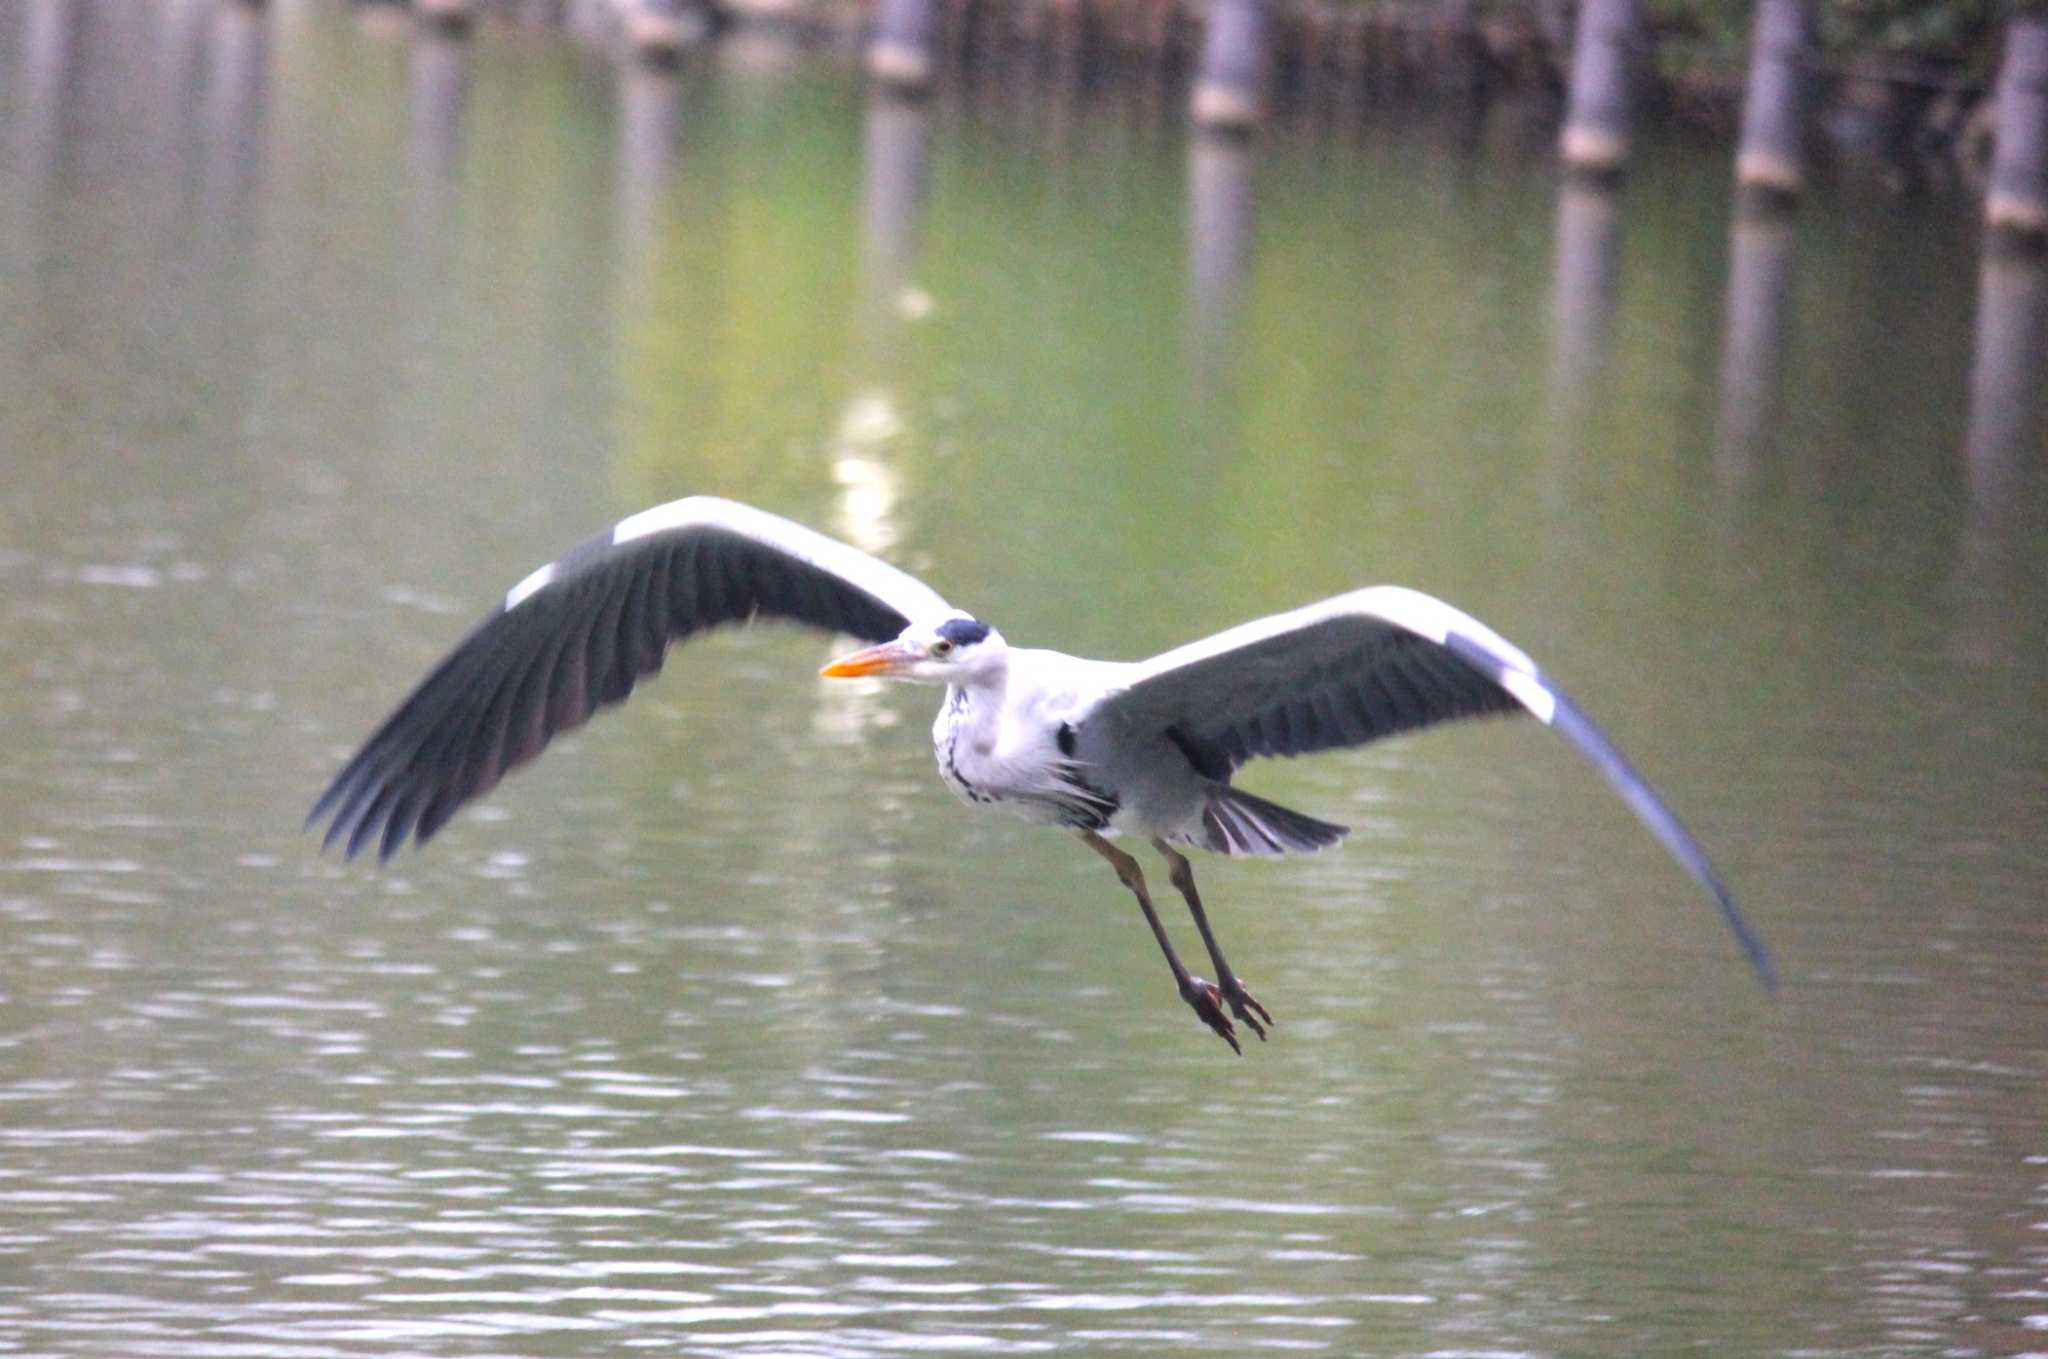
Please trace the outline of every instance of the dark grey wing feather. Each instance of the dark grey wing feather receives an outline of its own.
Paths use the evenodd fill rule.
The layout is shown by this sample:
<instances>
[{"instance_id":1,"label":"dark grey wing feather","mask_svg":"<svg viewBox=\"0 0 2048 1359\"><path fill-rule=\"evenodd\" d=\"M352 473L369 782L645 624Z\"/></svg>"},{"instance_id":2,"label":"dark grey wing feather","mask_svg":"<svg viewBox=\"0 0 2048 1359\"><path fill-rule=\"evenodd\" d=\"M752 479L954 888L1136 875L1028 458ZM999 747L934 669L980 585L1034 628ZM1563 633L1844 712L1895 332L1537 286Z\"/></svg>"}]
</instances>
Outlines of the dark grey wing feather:
<instances>
[{"instance_id":1,"label":"dark grey wing feather","mask_svg":"<svg viewBox=\"0 0 2048 1359\"><path fill-rule=\"evenodd\" d=\"M1292 756L1349 745L1466 717L1526 710L1564 737L1594 766L1664 848L1708 892L1767 988L1775 985L1775 968L1765 943L1742 914L1706 854L1652 786L1569 697L1512 644L1472 617L1430 596L1397 587L1375 587L1241 626L1133 666L1123 687L1107 696L1079 726L1084 742L1142 741L1164 733L1203 776L1225 782L1242 763L1259 756Z\"/></svg>"},{"instance_id":2,"label":"dark grey wing feather","mask_svg":"<svg viewBox=\"0 0 2048 1359\"><path fill-rule=\"evenodd\" d=\"M895 638L914 618L945 614L949 608L937 593L886 563L781 518L731 502L696 497L637 514L532 574L439 663L344 766L309 812L308 825L328 820L323 844L341 843L351 857L374 842L385 859L411 838L424 843L464 804L540 753L554 736L583 724L595 711L626 699L637 683L659 671L669 644L714 626L771 616L876 642Z\"/></svg>"},{"instance_id":3,"label":"dark grey wing feather","mask_svg":"<svg viewBox=\"0 0 2048 1359\"><path fill-rule=\"evenodd\" d=\"M1174 738L1204 753L1195 766L1215 778L1214 765L1230 771L1253 758L1300 755L1355 745L1457 718L1521 711L1522 705L1490 679L1440 645L1389 624L1370 625L1327 622L1333 653L1327 662L1308 665L1295 685L1245 690L1204 718L1191 713L1179 718Z\"/></svg>"}]
</instances>

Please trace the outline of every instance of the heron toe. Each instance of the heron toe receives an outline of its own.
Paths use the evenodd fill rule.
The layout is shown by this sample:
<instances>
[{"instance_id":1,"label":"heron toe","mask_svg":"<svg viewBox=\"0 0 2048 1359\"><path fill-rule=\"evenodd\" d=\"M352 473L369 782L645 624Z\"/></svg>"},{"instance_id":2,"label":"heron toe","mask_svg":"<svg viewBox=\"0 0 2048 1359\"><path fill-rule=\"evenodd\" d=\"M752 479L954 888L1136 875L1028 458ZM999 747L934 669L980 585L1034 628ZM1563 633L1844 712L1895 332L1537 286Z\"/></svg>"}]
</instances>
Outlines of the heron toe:
<instances>
[{"instance_id":1,"label":"heron toe","mask_svg":"<svg viewBox=\"0 0 2048 1359\"><path fill-rule=\"evenodd\" d=\"M1234 1026L1223 1010L1223 995L1219 988L1200 977L1189 975L1181 983L1181 995L1201 1019L1240 1056L1242 1051Z\"/></svg>"},{"instance_id":2,"label":"heron toe","mask_svg":"<svg viewBox=\"0 0 2048 1359\"><path fill-rule=\"evenodd\" d=\"M1227 979L1220 989L1223 998L1228 1001L1237 1020L1251 1029L1263 1043L1267 1038L1266 1028L1275 1023L1271 1015L1239 978L1233 976Z\"/></svg>"}]
</instances>

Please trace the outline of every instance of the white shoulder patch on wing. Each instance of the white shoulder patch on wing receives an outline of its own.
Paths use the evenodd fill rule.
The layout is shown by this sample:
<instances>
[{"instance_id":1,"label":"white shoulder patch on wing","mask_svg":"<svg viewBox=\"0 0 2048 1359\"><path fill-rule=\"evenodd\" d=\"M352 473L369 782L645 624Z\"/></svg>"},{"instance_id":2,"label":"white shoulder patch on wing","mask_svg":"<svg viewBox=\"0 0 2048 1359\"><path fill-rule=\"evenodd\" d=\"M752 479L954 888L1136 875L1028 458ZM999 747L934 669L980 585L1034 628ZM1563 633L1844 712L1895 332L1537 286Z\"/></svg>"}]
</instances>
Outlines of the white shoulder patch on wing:
<instances>
[{"instance_id":1,"label":"white shoulder patch on wing","mask_svg":"<svg viewBox=\"0 0 2048 1359\"><path fill-rule=\"evenodd\" d=\"M1511 669L1504 672L1497 682L1546 726L1551 724L1555 714L1556 704L1554 696L1533 676Z\"/></svg>"},{"instance_id":2,"label":"white shoulder patch on wing","mask_svg":"<svg viewBox=\"0 0 2048 1359\"><path fill-rule=\"evenodd\" d=\"M1453 634L1492 657L1503 670L1496 682L1544 724L1552 723L1557 702L1542 680L1537 666L1525 653L1477 619L1430 595L1401 586L1379 586L1356 590L1284 613L1254 620L1135 665L1134 683L1347 616L1377 619L1444 647Z\"/></svg>"},{"instance_id":3,"label":"white shoulder patch on wing","mask_svg":"<svg viewBox=\"0 0 2048 1359\"><path fill-rule=\"evenodd\" d=\"M1381 585L1338 597L1329 604L1346 604L1373 613L1443 645L1453 630L1486 648L1512 667L1534 676L1538 668L1526 654L1484 623L1439 599L1406 587Z\"/></svg>"},{"instance_id":4,"label":"white shoulder patch on wing","mask_svg":"<svg viewBox=\"0 0 2048 1359\"><path fill-rule=\"evenodd\" d=\"M715 497L688 497L646 509L616 523L611 534L614 547L663 532L696 526L720 528L833 574L882 600L910 620L943 618L953 611L942 597L922 582L882 560L790 520L744 504Z\"/></svg>"},{"instance_id":5,"label":"white shoulder patch on wing","mask_svg":"<svg viewBox=\"0 0 2048 1359\"><path fill-rule=\"evenodd\" d=\"M544 588L554 580L557 568L555 563L550 562L535 570L513 587L506 595L504 607L508 611L536 592Z\"/></svg>"},{"instance_id":6,"label":"white shoulder patch on wing","mask_svg":"<svg viewBox=\"0 0 2048 1359\"><path fill-rule=\"evenodd\" d=\"M618 522L612 531L612 542L616 546L656 533L694 523L714 522L717 517L705 512L718 503L704 497L689 497L658 505L636 513Z\"/></svg>"}]
</instances>

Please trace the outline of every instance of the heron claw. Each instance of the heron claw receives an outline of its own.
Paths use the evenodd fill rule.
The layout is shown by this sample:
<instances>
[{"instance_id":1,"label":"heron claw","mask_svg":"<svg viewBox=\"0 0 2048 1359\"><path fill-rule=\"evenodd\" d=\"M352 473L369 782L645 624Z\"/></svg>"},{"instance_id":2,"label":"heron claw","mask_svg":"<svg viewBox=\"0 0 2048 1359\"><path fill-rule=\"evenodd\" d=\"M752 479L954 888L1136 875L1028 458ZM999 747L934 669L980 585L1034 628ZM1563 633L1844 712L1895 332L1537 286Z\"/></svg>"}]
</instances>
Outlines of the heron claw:
<instances>
[{"instance_id":1,"label":"heron claw","mask_svg":"<svg viewBox=\"0 0 2048 1359\"><path fill-rule=\"evenodd\" d=\"M1233 1025L1223 1009L1223 994L1218 987L1201 978L1190 975L1181 984L1181 996L1195 1011L1200 1018L1240 1056L1243 1052Z\"/></svg>"},{"instance_id":2,"label":"heron claw","mask_svg":"<svg viewBox=\"0 0 2048 1359\"><path fill-rule=\"evenodd\" d=\"M1263 1043L1267 1037L1267 1027L1276 1024L1271 1015L1239 978L1233 976L1226 979L1220 990L1223 998L1227 1000L1237 1020L1252 1030Z\"/></svg>"}]
</instances>

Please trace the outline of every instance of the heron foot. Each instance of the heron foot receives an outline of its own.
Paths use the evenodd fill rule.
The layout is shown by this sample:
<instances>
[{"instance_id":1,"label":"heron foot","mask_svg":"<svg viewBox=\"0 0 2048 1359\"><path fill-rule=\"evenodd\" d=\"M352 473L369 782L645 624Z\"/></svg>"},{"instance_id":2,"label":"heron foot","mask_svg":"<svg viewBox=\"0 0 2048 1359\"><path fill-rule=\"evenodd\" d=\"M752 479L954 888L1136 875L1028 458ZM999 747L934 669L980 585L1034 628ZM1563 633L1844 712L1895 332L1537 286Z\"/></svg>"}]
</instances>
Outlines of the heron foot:
<instances>
[{"instance_id":1,"label":"heron foot","mask_svg":"<svg viewBox=\"0 0 2048 1359\"><path fill-rule=\"evenodd\" d=\"M1239 978L1230 975L1219 989L1223 998L1227 1000L1236 1019L1252 1030L1263 1043L1267 1037L1267 1027L1275 1024L1271 1015Z\"/></svg>"},{"instance_id":2,"label":"heron foot","mask_svg":"<svg viewBox=\"0 0 2048 1359\"><path fill-rule=\"evenodd\" d=\"M1242 1056L1242 1049L1230 1018L1223 1011L1224 994L1218 987L1202 978L1190 975L1182 980L1180 988L1182 997L1203 1021L1238 1054Z\"/></svg>"}]
</instances>

